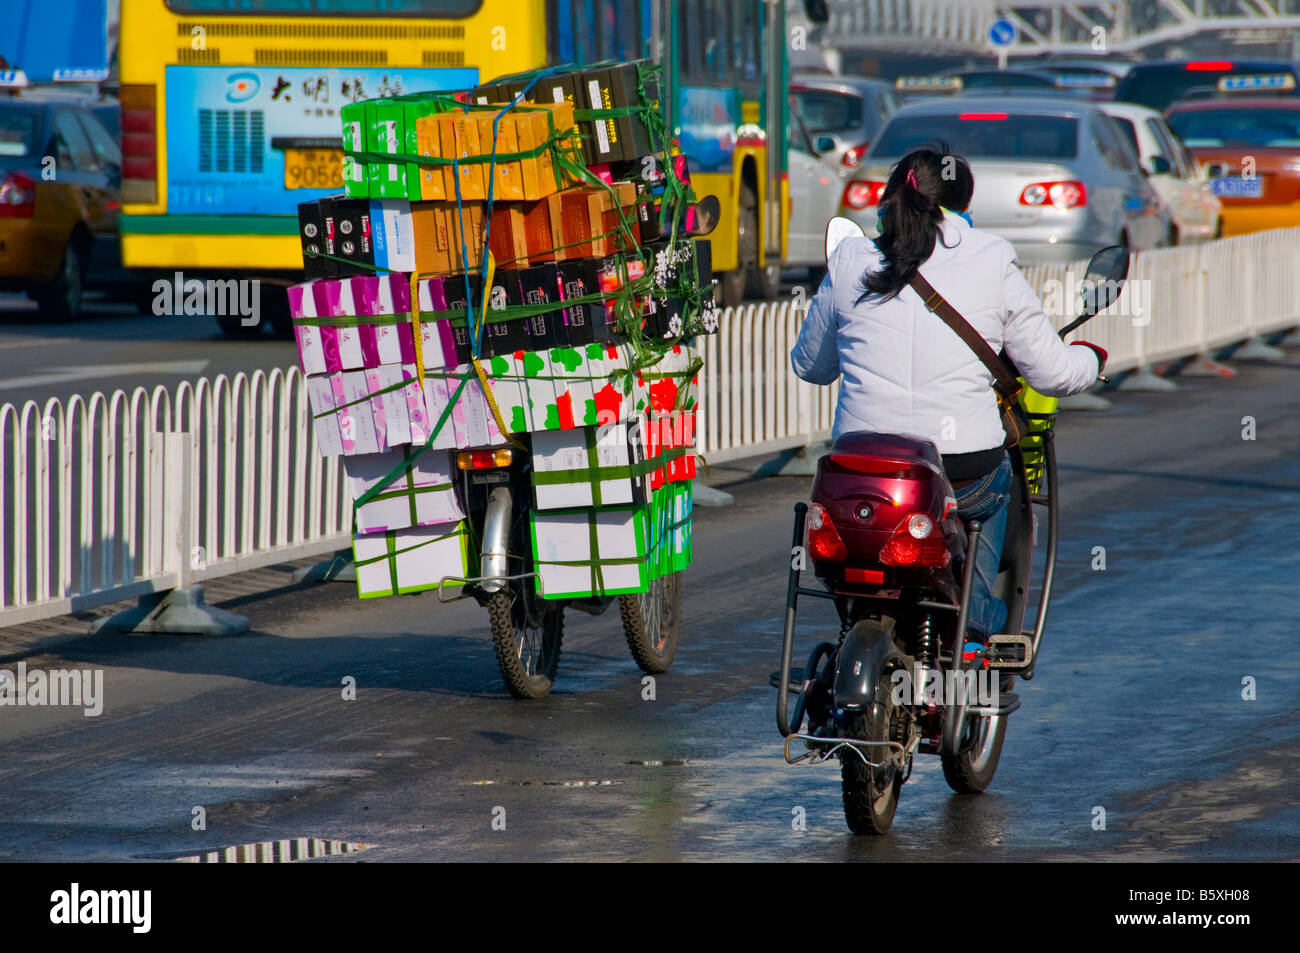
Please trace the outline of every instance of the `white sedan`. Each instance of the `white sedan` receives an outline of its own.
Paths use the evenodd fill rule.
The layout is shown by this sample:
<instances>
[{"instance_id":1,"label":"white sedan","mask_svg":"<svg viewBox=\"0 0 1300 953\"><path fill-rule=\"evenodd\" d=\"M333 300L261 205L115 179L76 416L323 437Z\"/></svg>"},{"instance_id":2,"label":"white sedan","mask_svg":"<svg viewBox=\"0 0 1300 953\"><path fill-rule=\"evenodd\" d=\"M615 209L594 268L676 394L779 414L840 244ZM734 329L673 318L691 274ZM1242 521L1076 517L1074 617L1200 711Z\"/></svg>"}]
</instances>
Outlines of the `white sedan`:
<instances>
[{"instance_id":1,"label":"white sedan","mask_svg":"<svg viewBox=\"0 0 1300 953\"><path fill-rule=\"evenodd\" d=\"M1169 210L1176 234L1170 244L1208 240L1222 236L1222 208L1220 200L1212 192L1204 170L1192 158L1158 112L1136 104L1115 102L1098 103L1100 108L1113 118L1138 153L1142 167L1152 187Z\"/></svg>"}]
</instances>

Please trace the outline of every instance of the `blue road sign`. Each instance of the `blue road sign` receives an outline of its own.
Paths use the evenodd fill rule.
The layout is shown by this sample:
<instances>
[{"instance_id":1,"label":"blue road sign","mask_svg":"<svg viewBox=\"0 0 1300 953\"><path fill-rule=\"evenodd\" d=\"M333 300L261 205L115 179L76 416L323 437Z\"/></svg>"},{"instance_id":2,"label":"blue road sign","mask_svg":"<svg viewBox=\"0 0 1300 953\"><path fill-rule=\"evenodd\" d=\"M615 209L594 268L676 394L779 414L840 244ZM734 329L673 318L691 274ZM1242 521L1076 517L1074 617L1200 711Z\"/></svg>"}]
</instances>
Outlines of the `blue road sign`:
<instances>
[{"instance_id":1,"label":"blue road sign","mask_svg":"<svg viewBox=\"0 0 1300 953\"><path fill-rule=\"evenodd\" d=\"M996 46L1010 46L1015 42L1018 31L1016 26L1011 20L1003 18L996 21L991 25L988 35L991 43Z\"/></svg>"}]
</instances>

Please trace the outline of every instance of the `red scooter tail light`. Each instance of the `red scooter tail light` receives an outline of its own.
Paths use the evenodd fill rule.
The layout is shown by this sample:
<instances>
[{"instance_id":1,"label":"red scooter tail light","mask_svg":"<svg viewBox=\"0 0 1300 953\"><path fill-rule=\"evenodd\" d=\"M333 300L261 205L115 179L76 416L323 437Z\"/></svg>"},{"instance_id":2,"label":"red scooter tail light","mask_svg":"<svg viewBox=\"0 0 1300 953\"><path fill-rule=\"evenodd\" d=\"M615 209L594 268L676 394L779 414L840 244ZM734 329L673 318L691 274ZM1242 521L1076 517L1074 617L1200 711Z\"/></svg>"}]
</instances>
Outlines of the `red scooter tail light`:
<instances>
[{"instance_id":1,"label":"red scooter tail light","mask_svg":"<svg viewBox=\"0 0 1300 953\"><path fill-rule=\"evenodd\" d=\"M847 557L847 548L826 511L820 504L812 503L809 507L806 526L810 553L815 561L843 562Z\"/></svg>"},{"instance_id":2,"label":"red scooter tail light","mask_svg":"<svg viewBox=\"0 0 1300 953\"><path fill-rule=\"evenodd\" d=\"M942 568L948 565L950 558L945 537L936 528L932 519L924 513L913 513L901 522L886 545L880 550L879 561L886 565L908 568Z\"/></svg>"}]
</instances>

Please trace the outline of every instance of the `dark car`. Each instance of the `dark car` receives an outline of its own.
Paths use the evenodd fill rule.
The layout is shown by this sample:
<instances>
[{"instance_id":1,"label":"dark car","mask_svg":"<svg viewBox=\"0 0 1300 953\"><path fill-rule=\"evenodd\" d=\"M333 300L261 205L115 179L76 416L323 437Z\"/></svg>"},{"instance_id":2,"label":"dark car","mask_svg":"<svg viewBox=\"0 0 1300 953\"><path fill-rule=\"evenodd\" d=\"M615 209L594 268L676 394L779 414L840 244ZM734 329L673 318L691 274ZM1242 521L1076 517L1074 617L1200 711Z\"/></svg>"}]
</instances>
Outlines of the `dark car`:
<instances>
[{"instance_id":1,"label":"dark car","mask_svg":"<svg viewBox=\"0 0 1300 953\"><path fill-rule=\"evenodd\" d=\"M1081 98L1096 98L1099 91L1103 99L1109 97L1114 85L1105 77L1091 76L1077 73L1063 74L1045 70L1021 69L954 69L938 74L959 80L961 84L960 92L977 95L1001 94L1012 95L1036 94L1070 96Z\"/></svg>"},{"instance_id":2,"label":"dark car","mask_svg":"<svg viewBox=\"0 0 1300 953\"><path fill-rule=\"evenodd\" d=\"M790 90L792 103L821 155L848 168L856 167L879 131L901 103L901 98L890 83L877 79L799 74L791 79Z\"/></svg>"},{"instance_id":3,"label":"dark car","mask_svg":"<svg viewBox=\"0 0 1300 953\"><path fill-rule=\"evenodd\" d=\"M1162 112L1175 102L1247 94L1274 96L1297 96L1297 74L1294 64L1284 61L1249 61L1201 60L1174 62L1149 62L1134 64L1116 89L1115 100L1136 103Z\"/></svg>"},{"instance_id":4,"label":"dark car","mask_svg":"<svg viewBox=\"0 0 1300 953\"><path fill-rule=\"evenodd\" d=\"M83 98L27 90L21 95L0 97L0 290L23 291L37 301L41 314L54 319L69 319L79 312L85 287L129 284L121 268L118 222L120 208L121 154L115 138L84 103Z\"/></svg>"}]
</instances>

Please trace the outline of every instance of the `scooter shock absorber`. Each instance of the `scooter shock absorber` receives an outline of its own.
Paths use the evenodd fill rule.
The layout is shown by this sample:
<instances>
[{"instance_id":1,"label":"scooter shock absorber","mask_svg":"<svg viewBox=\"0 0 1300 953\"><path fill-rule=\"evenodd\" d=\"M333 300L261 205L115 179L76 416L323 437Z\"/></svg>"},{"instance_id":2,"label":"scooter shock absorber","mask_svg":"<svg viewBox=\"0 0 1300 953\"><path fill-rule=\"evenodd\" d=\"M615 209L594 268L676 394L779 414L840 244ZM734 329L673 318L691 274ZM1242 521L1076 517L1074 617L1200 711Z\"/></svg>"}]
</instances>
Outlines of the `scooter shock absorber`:
<instances>
[{"instance_id":1,"label":"scooter shock absorber","mask_svg":"<svg viewBox=\"0 0 1300 953\"><path fill-rule=\"evenodd\" d=\"M935 656L935 641L932 629L932 617L927 613L921 617L917 631L916 648L914 655L922 670L926 669Z\"/></svg>"}]
</instances>

